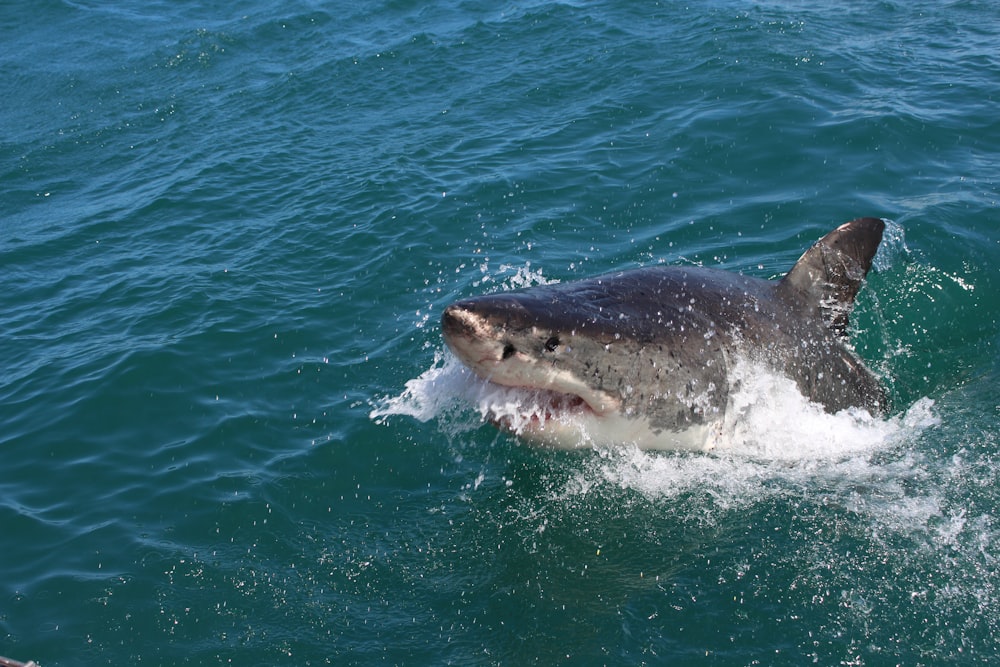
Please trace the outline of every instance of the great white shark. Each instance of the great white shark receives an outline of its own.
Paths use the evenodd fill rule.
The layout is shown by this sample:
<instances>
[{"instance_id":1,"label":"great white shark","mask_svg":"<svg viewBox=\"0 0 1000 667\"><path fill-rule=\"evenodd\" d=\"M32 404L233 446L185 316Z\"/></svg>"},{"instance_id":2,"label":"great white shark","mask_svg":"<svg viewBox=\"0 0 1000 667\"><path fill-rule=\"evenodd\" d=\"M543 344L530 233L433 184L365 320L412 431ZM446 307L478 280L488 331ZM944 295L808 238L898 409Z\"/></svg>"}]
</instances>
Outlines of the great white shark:
<instances>
[{"instance_id":1,"label":"great white shark","mask_svg":"<svg viewBox=\"0 0 1000 667\"><path fill-rule=\"evenodd\" d=\"M781 280L770 281L721 270L688 266L657 266L619 272L580 281L539 286L465 299L449 305L441 315L444 341L458 359L486 382L530 391L533 412L522 419L498 418L496 424L532 442L563 448L597 445L634 445L644 449L705 449L711 447L710 433L722 420L738 381L732 371L740 359L754 362L792 379L804 397L833 413L849 408L861 408L878 417L888 409L887 395L877 379L845 343L848 317L883 236L884 222L876 218L858 218L838 227L811 246Z\"/></svg>"}]
</instances>

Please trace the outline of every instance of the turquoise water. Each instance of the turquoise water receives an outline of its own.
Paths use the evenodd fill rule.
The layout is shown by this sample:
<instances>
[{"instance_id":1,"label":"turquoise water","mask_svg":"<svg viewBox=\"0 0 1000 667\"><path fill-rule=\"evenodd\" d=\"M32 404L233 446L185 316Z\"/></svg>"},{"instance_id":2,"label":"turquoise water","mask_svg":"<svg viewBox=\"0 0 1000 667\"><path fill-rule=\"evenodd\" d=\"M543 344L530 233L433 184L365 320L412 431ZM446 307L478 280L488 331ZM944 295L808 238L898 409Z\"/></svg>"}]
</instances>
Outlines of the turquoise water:
<instances>
[{"instance_id":1,"label":"turquoise water","mask_svg":"<svg viewBox=\"0 0 1000 667\"><path fill-rule=\"evenodd\" d=\"M988 663L1000 647L1000 402L997 397L1000 134L1000 8L989 2L707 3L285 3L44 2L0 7L0 356L0 655L54 665L451 664L935 665ZM890 230L855 312L853 343L890 389L895 412L881 423L822 417L786 398L734 426L732 446L710 455L539 451L481 424L440 341L439 312L455 298L530 282L570 279L658 262L694 263L775 278L828 229L862 214L889 218Z\"/></svg>"}]
</instances>

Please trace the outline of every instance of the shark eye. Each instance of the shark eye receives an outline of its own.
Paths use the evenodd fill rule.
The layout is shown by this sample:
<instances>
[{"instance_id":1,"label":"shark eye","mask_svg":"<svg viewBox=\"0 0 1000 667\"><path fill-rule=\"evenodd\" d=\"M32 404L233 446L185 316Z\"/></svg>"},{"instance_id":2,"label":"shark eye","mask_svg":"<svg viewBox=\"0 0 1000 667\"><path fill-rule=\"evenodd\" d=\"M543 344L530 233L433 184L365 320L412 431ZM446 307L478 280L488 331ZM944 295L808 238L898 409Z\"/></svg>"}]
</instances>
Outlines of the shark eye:
<instances>
[{"instance_id":1,"label":"shark eye","mask_svg":"<svg viewBox=\"0 0 1000 667\"><path fill-rule=\"evenodd\" d=\"M546 350L550 352L554 352L560 344L560 339L556 336L552 336L545 341L544 346Z\"/></svg>"},{"instance_id":2,"label":"shark eye","mask_svg":"<svg viewBox=\"0 0 1000 667\"><path fill-rule=\"evenodd\" d=\"M508 343L504 346L502 353L502 359L505 360L513 356L516 352L516 348L512 344Z\"/></svg>"}]
</instances>

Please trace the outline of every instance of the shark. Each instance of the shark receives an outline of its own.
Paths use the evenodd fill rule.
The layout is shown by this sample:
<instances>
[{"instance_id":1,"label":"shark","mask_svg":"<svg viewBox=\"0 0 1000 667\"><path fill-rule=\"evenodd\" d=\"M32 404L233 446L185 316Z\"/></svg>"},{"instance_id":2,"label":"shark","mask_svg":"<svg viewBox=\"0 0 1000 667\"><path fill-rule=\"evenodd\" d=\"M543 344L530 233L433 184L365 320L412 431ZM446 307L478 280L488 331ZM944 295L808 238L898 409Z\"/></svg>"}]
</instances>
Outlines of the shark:
<instances>
[{"instance_id":1,"label":"shark","mask_svg":"<svg viewBox=\"0 0 1000 667\"><path fill-rule=\"evenodd\" d=\"M714 447L712 435L724 418L741 380L733 368L744 359L789 378L805 398L831 413L857 408L882 417L889 409L887 392L850 346L848 336L849 317L884 233L885 223L880 218L864 217L842 224L812 245L780 280L767 280L723 270L693 266L658 265L617 272L578 281L542 285L462 299L447 306L441 315L442 337L454 356L486 383L520 391L525 413L492 417L494 424L532 443L565 449L593 446L629 445L651 450L706 450Z\"/></svg>"}]
</instances>

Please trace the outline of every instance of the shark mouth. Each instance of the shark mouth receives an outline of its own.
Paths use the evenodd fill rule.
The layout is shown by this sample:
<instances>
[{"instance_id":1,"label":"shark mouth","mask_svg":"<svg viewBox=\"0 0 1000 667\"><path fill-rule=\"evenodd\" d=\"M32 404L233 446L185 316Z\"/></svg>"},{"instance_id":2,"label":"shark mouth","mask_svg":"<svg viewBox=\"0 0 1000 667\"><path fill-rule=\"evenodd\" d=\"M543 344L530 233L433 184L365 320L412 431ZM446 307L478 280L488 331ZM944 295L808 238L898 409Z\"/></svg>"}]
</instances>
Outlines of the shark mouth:
<instances>
[{"instance_id":1,"label":"shark mouth","mask_svg":"<svg viewBox=\"0 0 1000 667\"><path fill-rule=\"evenodd\" d=\"M546 429L555 422L563 426L580 422L582 418L595 416L595 412L583 398L577 395L527 387L515 387L502 385L483 379L478 398L479 410L484 420L503 430L519 435Z\"/></svg>"}]
</instances>

